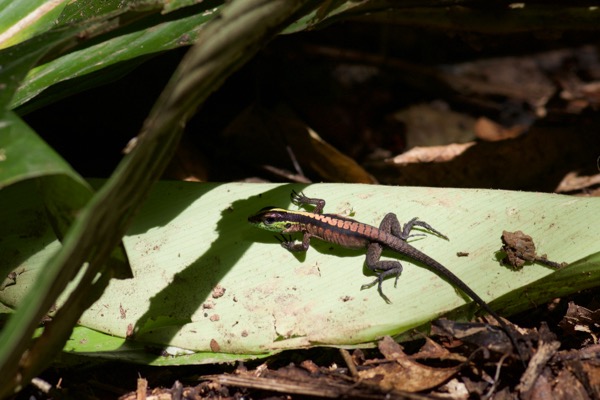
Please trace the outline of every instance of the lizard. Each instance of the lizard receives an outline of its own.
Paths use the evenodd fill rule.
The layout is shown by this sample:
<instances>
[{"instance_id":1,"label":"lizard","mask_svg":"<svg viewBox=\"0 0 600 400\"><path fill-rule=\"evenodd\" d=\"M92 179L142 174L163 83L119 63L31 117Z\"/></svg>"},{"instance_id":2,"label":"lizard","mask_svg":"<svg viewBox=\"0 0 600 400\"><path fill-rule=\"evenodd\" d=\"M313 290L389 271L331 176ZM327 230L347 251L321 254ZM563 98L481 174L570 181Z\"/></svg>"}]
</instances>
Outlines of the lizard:
<instances>
[{"instance_id":1,"label":"lizard","mask_svg":"<svg viewBox=\"0 0 600 400\"><path fill-rule=\"evenodd\" d=\"M399 254L421 263L467 295L485 311L496 319L514 346L523 362L526 358L518 344L517 338L498 314L472 289L451 271L440 263L411 245L407 241L410 237L419 236L423 234L409 234L415 226L423 228L447 240L447 237L434 229L427 223L416 218L411 219L402 227L395 213L387 213L378 228L340 215L323 213L326 200L306 197L302 192L291 191L291 202L301 208L311 204L315 208L311 211L296 211L273 207L266 207L249 217L248 221L259 228L280 234L276 237L284 248L291 252L303 252L309 249L312 237L350 249L367 249L366 265L377 277L370 283L362 285L360 289L367 289L377 284L379 294L387 303L391 303L388 297L383 293L382 284L387 277L395 276L395 288L403 268L398 260L380 260L383 249L387 248ZM294 233L303 233L303 238L299 244L288 235Z\"/></svg>"}]
</instances>

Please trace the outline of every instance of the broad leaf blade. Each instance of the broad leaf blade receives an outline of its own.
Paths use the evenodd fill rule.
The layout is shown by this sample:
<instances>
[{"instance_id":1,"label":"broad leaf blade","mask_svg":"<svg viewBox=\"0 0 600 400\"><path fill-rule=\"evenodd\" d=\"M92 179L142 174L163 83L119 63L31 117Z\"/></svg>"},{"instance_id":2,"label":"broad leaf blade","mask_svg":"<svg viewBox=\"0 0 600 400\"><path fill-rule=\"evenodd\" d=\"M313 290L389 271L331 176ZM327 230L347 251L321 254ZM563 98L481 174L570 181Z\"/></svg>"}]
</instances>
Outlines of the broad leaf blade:
<instances>
[{"instance_id":1,"label":"broad leaf blade","mask_svg":"<svg viewBox=\"0 0 600 400\"><path fill-rule=\"evenodd\" d=\"M521 230L533 237L540 253L555 261L574 262L587 255L586 270L590 274L570 273L568 292L599 285L600 247L593 232L600 219L596 210L598 200L532 193L483 190L382 187L362 185L324 184L310 186L251 184L198 184L161 182L153 192L124 239L135 274L134 280L111 283L106 293L80 320L84 326L132 341L151 343L156 347L173 346L209 354L217 343L220 352L239 355L241 359L288 349L311 347L316 345L367 346L383 335L400 333L422 325L441 315L461 308L468 313L477 309L440 277L405 258L387 252L384 256L401 260L405 269L395 289L392 280L384 282L384 290L393 302L387 305L374 289L360 290L361 285L371 280L364 269L364 252L347 250L314 240L305 257L297 257L282 249L271 234L258 230L247 223L247 217L266 205L289 206L290 189L303 190L308 195L327 199L326 212L339 213L353 212L356 219L376 226L387 212L395 212L402 222L417 216L450 237L448 242L431 235L410 242L451 269L488 302L504 295L504 301L491 304L503 314L506 305L531 306L529 294L534 293L538 302L546 301L566 291L564 287L552 289L551 279L580 267L576 264L558 273L544 266L532 265L516 272L500 265L496 257L502 230ZM18 288L11 286L0 294L3 301ZM546 283L545 291L538 290L536 284L542 277ZM226 290L220 298L214 290L217 285ZM23 286L31 278L21 274ZM77 345L72 345L69 350L77 352ZM457 253L468 253L468 257L459 257ZM161 356L152 361L161 364ZM203 362L199 355L193 362ZM35 255L42 259L43 250Z\"/></svg>"},{"instance_id":2,"label":"broad leaf blade","mask_svg":"<svg viewBox=\"0 0 600 400\"><path fill-rule=\"evenodd\" d=\"M29 73L12 102L11 107L15 108L24 104L47 88L60 82L79 77L125 62L135 61L136 58L191 44L198 38L204 24L213 18L216 14L212 8L208 11L197 7L192 15L183 14L174 17L170 15L163 16L151 15L124 29L116 30L109 34L115 37L107 37L95 44L75 49L64 55L37 67Z\"/></svg>"},{"instance_id":3,"label":"broad leaf blade","mask_svg":"<svg viewBox=\"0 0 600 400\"><path fill-rule=\"evenodd\" d=\"M0 189L17 182L28 179L51 175L65 174L82 185L87 185L57 153L38 136L31 129L26 123L12 112L8 112L0 123L0 151L2 155L2 162L0 162Z\"/></svg>"},{"instance_id":4,"label":"broad leaf blade","mask_svg":"<svg viewBox=\"0 0 600 400\"><path fill-rule=\"evenodd\" d=\"M38 36L25 42L0 51L0 81L3 85L0 91L0 118L7 109L9 109L14 96L26 75L30 72L31 68L44 56L55 47L63 44L73 39L76 34L84 28L80 26L65 27L67 28L58 29Z\"/></svg>"}]
</instances>

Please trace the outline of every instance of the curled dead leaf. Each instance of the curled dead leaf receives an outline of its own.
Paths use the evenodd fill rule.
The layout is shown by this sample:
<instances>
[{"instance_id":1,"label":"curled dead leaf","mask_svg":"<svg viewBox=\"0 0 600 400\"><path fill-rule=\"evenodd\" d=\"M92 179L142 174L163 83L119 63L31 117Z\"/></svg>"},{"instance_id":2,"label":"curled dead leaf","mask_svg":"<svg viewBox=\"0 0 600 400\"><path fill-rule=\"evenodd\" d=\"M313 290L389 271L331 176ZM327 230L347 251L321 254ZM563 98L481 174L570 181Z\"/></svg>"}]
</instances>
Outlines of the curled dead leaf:
<instances>
[{"instance_id":1,"label":"curled dead leaf","mask_svg":"<svg viewBox=\"0 0 600 400\"><path fill-rule=\"evenodd\" d=\"M400 391L417 392L435 387L443 383L459 371L459 367L443 368L434 368L416 362L409 358L403 351L401 346L390 337L386 336L379 343L379 349L386 359L379 365L373 368L358 372L362 383L378 386L380 390L385 391L395 390Z\"/></svg>"}]
</instances>

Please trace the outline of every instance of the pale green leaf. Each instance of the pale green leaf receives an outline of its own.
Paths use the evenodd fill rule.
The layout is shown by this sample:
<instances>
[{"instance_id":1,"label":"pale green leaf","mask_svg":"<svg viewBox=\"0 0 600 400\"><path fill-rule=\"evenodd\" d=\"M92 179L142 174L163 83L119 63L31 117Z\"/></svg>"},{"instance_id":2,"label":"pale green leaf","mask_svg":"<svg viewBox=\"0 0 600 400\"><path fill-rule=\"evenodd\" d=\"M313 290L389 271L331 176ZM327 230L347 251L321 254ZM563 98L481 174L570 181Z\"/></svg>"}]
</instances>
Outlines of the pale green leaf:
<instances>
[{"instance_id":1,"label":"pale green leaf","mask_svg":"<svg viewBox=\"0 0 600 400\"><path fill-rule=\"evenodd\" d=\"M157 366L220 363L236 361L242 359L254 359L267 356L269 354L257 355L249 355L242 357L238 354L207 352L191 352L187 350L174 347L154 346L110 335L91 329L79 326L75 328L64 349L65 355L64 362L82 362L81 357L100 357L104 359L110 359ZM78 356L72 361L71 356Z\"/></svg>"},{"instance_id":2,"label":"pale green leaf","mask_svg":"<svg viewBox=\"0 0 600 400\"><path fill-rule=\"evenodd\" d=\"M372 280L364 268L364 251L347 250L314 240L305 256L296 256L281 248L273 236L247 224L247 217L266 205L289 206L290 189L304 190L307 195L327 199L326 212L342 213L355 212L354 219L377 225L387 212L395 212L402 222L417 216L448 236L450 242L431 235L416 238L411 243L451 269L487 302L505 296L499 311L533 306L549 299L600 284L600 247L593 228L599 224L598 200L545 194L483 190L385 187L364 185L322 184L309 186L253 184L202 184L161 182L155 189L124 239L135 277L126 281L113 281L101 299L79 319L83 326L118 337L164 347L171 346L209 354L215 342L222 353L239 354L241 359L283 350L323 345L347 346L368 345L383 335L394 335L422 325L469 302L448 283L430 271L402 257L405 269L395 289L392 280L384 282L384 290L393 302L387 305L374 289L361 290L359 286ZM500 265L496 253L501 247L500 236L503 230L521 230L534 238L539 253L555 261L573 263L558 274L548 267L533 264L518 272ZM20 274L17 283L0 293L3 302L12 306L18 303L22 290L34 281L47 251L40 247L17 266L12 259L13 268L29 267ZM573 270L567 286L552 287L552 277L561 277ZM216 285L226 290L221 298L213 296ZM543 291L536 289L538 280L546 285ZM35 247L26 238L20 246ZM76 352L78 347L72 344L69 350ZM468 257L459 257L457 253L468 253Z\"/></svg>"}]
</instances>

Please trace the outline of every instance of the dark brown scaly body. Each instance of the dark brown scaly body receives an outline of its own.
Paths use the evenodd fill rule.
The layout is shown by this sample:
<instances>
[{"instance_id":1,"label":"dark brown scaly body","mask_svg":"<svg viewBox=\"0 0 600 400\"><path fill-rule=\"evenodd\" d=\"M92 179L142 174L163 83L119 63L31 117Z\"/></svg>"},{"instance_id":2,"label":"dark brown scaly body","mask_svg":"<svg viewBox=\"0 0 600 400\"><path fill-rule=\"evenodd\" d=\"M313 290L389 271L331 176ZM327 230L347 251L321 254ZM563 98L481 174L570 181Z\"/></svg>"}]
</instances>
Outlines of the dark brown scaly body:
<instances>
[{"instance_id":1,"label":"dark brown scaly body","mask_svg":"<svg viewBox=\"0 0 600 400\"><path fill-rule=\"evenodd\" d=\"M370 287L377 283L380 295L389 303L389 299L383 293L381 286L384 279L389 276L396 276L396 283L402 270L401 264L397 261L379 261L381 254L384 247L415 260L421 263L469 296L483 309L497 320L517 350L522 360L526 359L519 346L516 338L498 314L464 282L451 271L435 260L406 242L414 225L422 227L442 237L448 239L426 223L415 218L408 222L402 228L395 214L390 213L385 216L379 228L335 214L323 214L324 200L310 198L292 191L292 203L299 205L315 205L313 212L287 210L273 207L265 208L255 215L248 218L250 222L264 229L283 234L303 233L302 243L296 243L287 236L280 240L283 247L290 251L307 251L310 245L310 239L313 237L351 249L367 249L366 265L377 274L377 279L370 284L361 286L363 288Z\"/></svg>"},{"instance_id":2,"label":"dark brown scaly body","mask_svg":"<svg viewBox=\"0 0 600 400\"><path fill-rule=\"evenodd\" d=\"M376 241L383 243L388 240L390 240L389 235L372 226L347 218L334 214L318 214L307 212L295 212L287 214L287 219L300 223L295 225L294 232L308 232L313 236L330 243L334 243L346 248L355 249L367 248L371 242Z\"/></svg>"}]
</instances>

